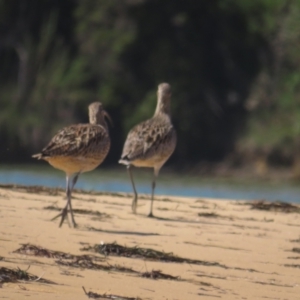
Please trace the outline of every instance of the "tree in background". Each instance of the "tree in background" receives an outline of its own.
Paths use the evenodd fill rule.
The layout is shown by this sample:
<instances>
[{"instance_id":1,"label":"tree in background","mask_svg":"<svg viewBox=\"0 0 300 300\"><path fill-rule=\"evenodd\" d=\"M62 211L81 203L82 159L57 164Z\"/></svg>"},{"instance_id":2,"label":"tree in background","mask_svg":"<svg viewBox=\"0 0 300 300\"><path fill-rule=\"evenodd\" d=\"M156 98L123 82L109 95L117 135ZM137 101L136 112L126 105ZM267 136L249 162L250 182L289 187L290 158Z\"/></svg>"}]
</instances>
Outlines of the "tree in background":
<instances>
[{"instance_id":1,"label":"tree in background","mask_svg":"<svg viewBox=\"0 0 300 300\"><path fill-rule=\"evenodd\" d=\"M264 57L262 67L252 86L252 90L246 102L246 107L250 114L249 115L248 129L245 135L239 140L237 146L239 152L261 156L262 163L281 166L290 166L295 165L296 169L295 176L300 176L300 155L299 151L300 141L300 62L299 58L300 42L300 34L299 30L300 22L299 16L300 12L300 0L285 1L263 2L267 9L261 26L257 26L252 18L248 22L254 32L260 32L268 43L270 57Z\"/></svg>"},{"instance_id":2,"label":"tree in background","mask_svg":"<svg viewBox=\"0 0 300 300\"><path fill-rule=\"evenodd\" d=\"M91 101L100 100L113 117L115 125L112 129L113 143L109 159L114 162L118 159L125 136L132 125L151 116L155 105L155 93L158 82L167 81L173 86L172 108L174 121L180 141L173 159L179 164L196 163L204 160L219 161L237 149L241 153L259 147L278 145L278 140L284 141L287 133L277 135L277 142L268 142L262 135L272 136L267 128L274 132L270 124L274 123L273 112L286 124L286 131L290 136L289 123L296 118L297 105L293 100L298 92L297 49L300 37L295 29L298 23L299 0L284 1L252 0L185 1L165 0L91 0L87 1L1 0L0 5L0 57L3 67L0 71L0 127L1 137L10 149L7 153L13 160L20 149L28 153L43 145L58 127L75 122L86 122L86 107ZM299 126L295 124L291 140L295 142ZM284 118L283 110L288 115L292 110L294 117Z\"/></svg>"},{"instance_id":3,"label":"tree in background","mask_svg":"<svg viewBox=\"0 0 300 300\"><path fill-rule=\"evenodd\" d=\"M76 46L73 36L73 29L74 23L72 13L74 6L74 1L61 1L37 0L33 1L13 0L13 1L0 1L0 47L0 56L3 67L0 73L1 82L0 123L2 142L9 149L4 155L5 162L7 157L20 160L27 159L19 153L29 153L35 148L45 144L53 132L64 123L65 124L75 121L75 112L77 103L81 101L88 92L85 86L88 75L84 69L84 63L82 59L77 59L76 52Z\"/></svg>"},{"instance_id":4,"label":"tree in background","mask_svg":"<svg viewBox=\"0 0 300 300\"><path fill-rule=\"evenodd\" d=\"M81 41L80 47L83 55L89 55L98 87L97 93L102 100L111 106L124 136L130 127L143 119L150 117L155 105L155 91L158 83L164 81L170 82L173 88L173 97L172 104L174 119L179 132L179 140L176 159L181 162L198 161L202 159L219 160L233 148L236 137L244 126L245 118L244 102L247 97L252 83L260 68L259 55L263 44L260 36L256 33L250 38L245 17L238 9L225 8L221 5L222 1L152 1L96 1L82 2L77 9L78 31ZM117 140L121 140L121 135Z\"/></svg>"}]
</instances>

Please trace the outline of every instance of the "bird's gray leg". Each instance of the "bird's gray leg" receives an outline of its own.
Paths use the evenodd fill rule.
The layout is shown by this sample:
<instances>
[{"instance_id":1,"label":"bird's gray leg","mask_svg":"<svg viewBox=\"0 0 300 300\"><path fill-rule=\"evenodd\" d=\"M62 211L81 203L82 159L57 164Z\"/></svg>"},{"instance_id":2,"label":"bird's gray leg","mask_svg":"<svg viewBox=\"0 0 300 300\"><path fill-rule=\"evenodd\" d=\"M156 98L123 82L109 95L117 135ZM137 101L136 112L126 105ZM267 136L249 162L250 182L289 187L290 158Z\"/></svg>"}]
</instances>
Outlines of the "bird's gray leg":
<instances>
[{"instance_id":1,"label":"bird's gray leg","mask_svg":"<svg viewBox=\"0 0 300 300\"><path fill-rule=\"evenodd\" d=\"M159 171L159 168L154 168L153 178L152 185L152 191L151 198L150 211L148 215L148 217L153 217L153 209L154 193L156 185L156 179L158 175Z\"/></svg>"},{"instance_id":2,"label":"bird's gray leg","mask_svg":"<svg viewBox=\"0 0 300 300\"><path fill-rule=\"evenodd\" d=\"M61 221L59 225L59 227L61 227L63 223L63 222L66 217L68 213L69 200L71 195L70 187L69 182L69 175L66 175L66 192L67 202L65 206L62 211L58 215L51 219L52 220L54 220L61 216ZM71 227L69 220L68 218L69 227L70 225Z\"/></svg>"},{"instance_id":3,"label":"bird's gray leg","mask_svg":"<svg viewBox=\"0 0 300 300\"><path fill-rule=\"evenodd\" d=\"M64 220L68 214L68 208L70 208L71 219L74 227L78 226L77 225L75 221L72 207L71 200L71 194L74 187L77 181L80 174L80 172L74 176L74 177L72 181L72 185L70 189L69 179L69 175L66 176L66 189L67 203L65 207L63 208L62 212L53 218L52 220L54 220L61 216L61 220L59 226L60 227L61 227L64 221ZM70 223L69 221L69 225L70 227Z\"/></svg>"},{"instance_id":4,"label":"bird's gray leg","mask_svg":"<svg viewBox=\"0 0 300 300\"><path fill-rule=\"evenodd\" d=\"M80 174L80 173L81 172L77 173L74 177L72 181L72 185L70 189L69 190L68 205L70 209L71 217L72 222L74 227L78 226L77 225L75 221L72 207L71 200L71 194L76 183Z\"/></svg>"},{"instance_id":5,"label":"bird's gray leg","mask_svg":"<svg viewBox=\"0 0 300 300\"><path fill-rule=\"evenodd\" d=\"M132 204L132 210L135 215L136 212L137 203L138 197L137 199L137 194L134 182L132 173L131 169L131 165L128 165L127 168L128 172L132 185L134 193L134 196Z\"/></svg>"}]
</instances>

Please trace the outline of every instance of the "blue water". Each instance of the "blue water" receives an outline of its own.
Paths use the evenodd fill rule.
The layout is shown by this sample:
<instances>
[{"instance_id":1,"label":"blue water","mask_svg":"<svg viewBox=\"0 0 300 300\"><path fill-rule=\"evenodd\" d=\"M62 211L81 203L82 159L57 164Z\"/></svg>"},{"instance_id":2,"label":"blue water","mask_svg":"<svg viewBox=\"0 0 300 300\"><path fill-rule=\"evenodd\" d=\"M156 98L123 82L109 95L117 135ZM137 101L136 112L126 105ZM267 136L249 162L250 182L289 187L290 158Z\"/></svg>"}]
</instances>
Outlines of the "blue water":
<instances>
[{"instance_id":1,"label":"blue water","mask_svg":"<svg viewBox=\"0 0 300 300\"><path fill-rule=\"evenodd\" d=\"M264 199L272 201L300 202L300 186L288 184L266 182L264 183L255 182L227 181L214 178L190 177L184 175L166 174L161 173L159 177L156 188L156 194L165 195L172 195L202 198L201 197L244 200ZM38 185L52 187L65 187L65 177L63 172L57 171L50 167L41 167L24 166L20 167L7 167L0 169L0 184ZM81 175L76 185L76 188L87 190L115 192L132 192L132 187L125 168L113 171L100 169L86 174ZM150 168L148 172L135 169L134 174L137 189L139 193L151 193L151 186L152 174Z\"/></svg>"}]
</instances>

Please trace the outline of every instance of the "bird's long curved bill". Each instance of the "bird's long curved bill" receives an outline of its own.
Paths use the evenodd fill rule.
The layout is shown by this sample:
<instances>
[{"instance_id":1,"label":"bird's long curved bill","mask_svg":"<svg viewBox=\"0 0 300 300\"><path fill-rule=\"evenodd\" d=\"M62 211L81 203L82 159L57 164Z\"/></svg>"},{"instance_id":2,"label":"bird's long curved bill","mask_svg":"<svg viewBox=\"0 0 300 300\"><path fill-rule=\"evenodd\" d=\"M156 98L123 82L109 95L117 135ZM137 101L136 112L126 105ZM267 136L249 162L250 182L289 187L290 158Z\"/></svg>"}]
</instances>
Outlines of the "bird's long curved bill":
<instances>
[{"instance_id":1,"label":"bird's long curved bill","mask_svg":"<svg viewBox=\"0 0 300 300\"><path fill-rule=\"evenodd\" d=\"M103 112L104 116L108 119L111 126L113 127L114 125L112 119L108 113L108 112L104 110Z\"/></svg>"}]
</instances>

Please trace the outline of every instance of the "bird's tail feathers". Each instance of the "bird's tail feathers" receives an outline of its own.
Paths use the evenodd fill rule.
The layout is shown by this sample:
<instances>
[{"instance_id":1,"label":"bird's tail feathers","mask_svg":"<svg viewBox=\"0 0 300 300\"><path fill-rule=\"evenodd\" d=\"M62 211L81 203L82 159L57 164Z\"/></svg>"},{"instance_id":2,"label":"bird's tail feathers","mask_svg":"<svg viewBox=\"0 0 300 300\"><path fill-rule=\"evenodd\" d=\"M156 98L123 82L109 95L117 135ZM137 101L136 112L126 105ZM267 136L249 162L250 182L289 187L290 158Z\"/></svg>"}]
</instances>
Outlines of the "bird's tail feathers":
<instances>
[{"instance_id":1,"label":"bird's tail feathers","mask_svg":"<svg viewBox=\"0 0 300 300\"><path fill-rule=\"evenodd\" d=\"M126 159L120 159L118 162L121 164L125 165L129 165L130 163L130 161Z\"/></svg>"},{"instance_id":2,"label":"bird's tail feathers","mask_svg":"<svg viewBox=\"0 0 300 300\"><path fill-rule=\"evenodd\" d=\"M40 160L41 158L42 160L43 154L41 153L36 154L32 155L33 158L36 158Z\"/></svg>"}]
</instances>

